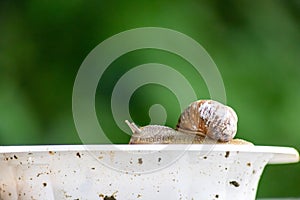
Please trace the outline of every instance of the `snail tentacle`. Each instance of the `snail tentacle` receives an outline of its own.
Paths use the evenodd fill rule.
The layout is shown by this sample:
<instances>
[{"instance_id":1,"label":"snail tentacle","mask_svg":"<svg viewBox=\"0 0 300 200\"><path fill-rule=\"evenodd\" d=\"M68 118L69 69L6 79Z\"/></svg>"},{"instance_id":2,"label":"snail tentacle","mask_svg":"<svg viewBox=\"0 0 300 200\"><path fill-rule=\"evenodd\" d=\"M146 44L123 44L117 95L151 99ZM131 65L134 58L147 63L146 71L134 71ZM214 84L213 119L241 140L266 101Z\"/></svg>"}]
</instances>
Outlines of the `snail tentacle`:
<instances>
[{"instance_id":1,"label":"snail tentacle","mask_svg":"<svg viewBox=\"0 0 300 200\"><path fill-rule=\"evenodd\" d=\"M140 128L133 122L129 122L128 120L125 120L125 123L128 125L132 132L133 133L141 134L142 132Z\"/></svg>"}]
</instances>

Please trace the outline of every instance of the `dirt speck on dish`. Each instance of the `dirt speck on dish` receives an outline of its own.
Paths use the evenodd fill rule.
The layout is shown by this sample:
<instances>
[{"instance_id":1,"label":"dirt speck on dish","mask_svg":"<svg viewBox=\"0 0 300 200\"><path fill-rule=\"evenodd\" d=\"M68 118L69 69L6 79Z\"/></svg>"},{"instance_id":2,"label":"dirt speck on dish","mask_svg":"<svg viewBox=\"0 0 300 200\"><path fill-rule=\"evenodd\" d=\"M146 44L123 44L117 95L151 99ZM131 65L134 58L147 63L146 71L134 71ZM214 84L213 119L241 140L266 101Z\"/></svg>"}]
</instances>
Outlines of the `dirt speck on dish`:
<instances>
[{"instance_id":1,"label":"dirt speck on dish","mask_svg":"<svg viewBox=\"0 0 300 200\"><path fill-rule=\"evenodd\" d=\"M77 157L81 158L81 156L79 152L77 152L76 155Z\"/></svg>"},{"instance_id":2,"label":"dirt speck on dish","mask_svg":"<svg viewBox=\"0 0 300 200\"><path fill-rule=\"evenodd\" d=\"M142 158L138 158L138 164L143 164L143 162Z\"/></svg>"},{"instance_id":3,"label":"dirt speck on dish","mask_svg":"<svg viewBox=\"0 0 300 200\"><path fill-rule=\"evenodd\" d=\"M234 186L237 187L241 186L240 185L237 181L230 181L229 183Z\"/></svg>"},{"instance_id":4,"label":"dirt speck on dish","mask_svg":"<svg viewBox=\"0 0 300 200\"><path fill-rule=\"evenodd\" d=\"M228 151L226 151L225 156L225 158L228 158L230 154L230 152Z\"/></svg>"}]
</instances>

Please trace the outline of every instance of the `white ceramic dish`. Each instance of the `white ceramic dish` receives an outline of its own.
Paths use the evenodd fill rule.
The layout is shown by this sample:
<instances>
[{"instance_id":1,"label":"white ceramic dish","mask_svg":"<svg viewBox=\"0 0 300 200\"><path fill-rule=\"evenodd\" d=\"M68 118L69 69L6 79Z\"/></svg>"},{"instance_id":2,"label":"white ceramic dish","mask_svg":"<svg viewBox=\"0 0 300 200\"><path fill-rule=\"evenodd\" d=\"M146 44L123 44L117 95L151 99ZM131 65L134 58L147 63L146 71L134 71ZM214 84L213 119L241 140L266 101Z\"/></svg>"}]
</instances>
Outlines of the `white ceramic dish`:
<instances>
[{"instance_id":1,"label":"white ceramic dish","mask_svg":"<svg viewBox=\"0 0 300 200\"><path fill-rule=\"evenodd\" d=\"M298 162L300 157L294 148L280 147L236 145L115 145L65 145L61 146L10 146L0 147L0 200L35 199L75 199L104 200L159 199L186 199L190 200L203 199L255 199L256 191L261 174L266 164L274 164Z\"/></svg>"}]
</instances>

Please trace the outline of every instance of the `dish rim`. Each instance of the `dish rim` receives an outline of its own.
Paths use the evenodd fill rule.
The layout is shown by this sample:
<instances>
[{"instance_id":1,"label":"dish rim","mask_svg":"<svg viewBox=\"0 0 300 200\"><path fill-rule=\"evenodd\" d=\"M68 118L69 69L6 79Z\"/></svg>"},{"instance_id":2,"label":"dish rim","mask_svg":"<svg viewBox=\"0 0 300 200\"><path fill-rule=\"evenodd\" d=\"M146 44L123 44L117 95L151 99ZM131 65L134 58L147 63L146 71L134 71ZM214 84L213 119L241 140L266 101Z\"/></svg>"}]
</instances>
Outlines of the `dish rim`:
<instances>
[{"instance_id":1,"label":"dish rim","mask_svg":"<svg viewBox=\"0 0 300 200\"><path fill-rule=\"evenodd\" d=\"M181 151L196 152L194 151L206 152L210 151L217 152L227 152L225 151L233 152L235 151L241 153L255 153L273 154L273 155L267 164L275 164L294 163L299 162L299 153L295 148L282 146L273 146L241 145L219 144L190 144L186 145L178 144L136 144L132 145L126 144L94 144L82 145L29 145L7 146L0 146L0 154L12 153L47 152L51 151L60 152L64 152L68 151L72 152L77 151Z\"/></svg>"}]
</instances>

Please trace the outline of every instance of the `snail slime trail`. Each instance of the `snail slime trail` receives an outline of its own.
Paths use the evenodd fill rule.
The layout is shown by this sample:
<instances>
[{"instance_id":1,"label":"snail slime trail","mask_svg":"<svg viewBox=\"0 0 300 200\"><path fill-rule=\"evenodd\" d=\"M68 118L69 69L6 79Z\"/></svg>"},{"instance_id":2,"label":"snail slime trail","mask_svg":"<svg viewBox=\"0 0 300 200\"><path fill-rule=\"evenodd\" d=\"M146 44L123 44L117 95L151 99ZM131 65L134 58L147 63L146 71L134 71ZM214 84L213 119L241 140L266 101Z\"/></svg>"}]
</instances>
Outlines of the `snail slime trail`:
<instances>
[{"instance_id":1,"label":"snail slime trail","mask_svg":"<svg viewBox=\"0 0 300 200\"><path fill-rule=\"evenodd\" d=\"M175 130L169 127L158 125L148 125L143 127L139 127L135 124L133 122L125 121L130 128L133 134L132 135L129 144L201 144L211 144L215 143L224 144L252 144L252 143L239 139L232 139L236 136L238 118L234 110L230 107L213 100L199 100L192 103L184 110L180 116Z\"/></svg>"}]
</instances>

